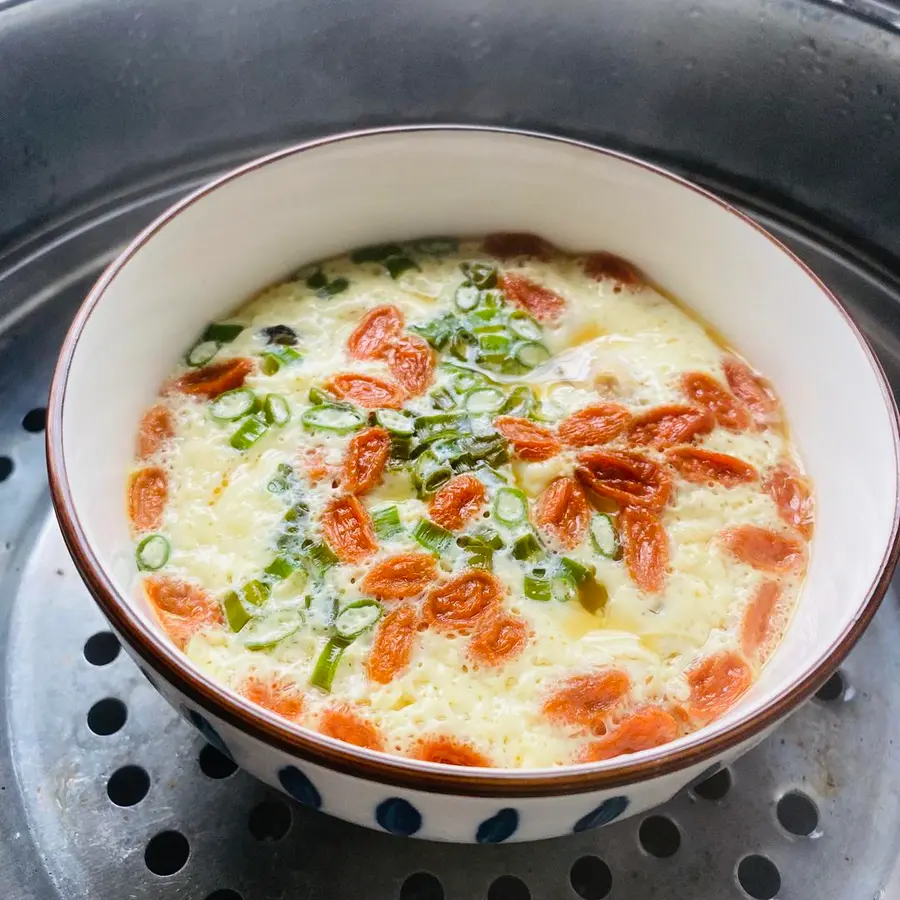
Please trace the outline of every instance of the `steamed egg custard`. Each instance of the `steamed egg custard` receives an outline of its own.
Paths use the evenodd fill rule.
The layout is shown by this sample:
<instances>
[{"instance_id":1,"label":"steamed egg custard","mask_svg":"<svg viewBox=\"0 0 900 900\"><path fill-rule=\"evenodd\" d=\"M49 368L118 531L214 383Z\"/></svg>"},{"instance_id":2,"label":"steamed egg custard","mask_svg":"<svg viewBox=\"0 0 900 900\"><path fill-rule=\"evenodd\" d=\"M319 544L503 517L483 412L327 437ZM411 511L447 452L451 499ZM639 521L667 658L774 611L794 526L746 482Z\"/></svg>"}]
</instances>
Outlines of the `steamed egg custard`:
<instances>
[{"instance_id":1,"label":"steamed egg custard","mask_svg":"<svg viewBox=\"0 0 900 900\"><path fill-rule=\"evenodd\" d=\"M257 295L231 317L207 326L140 423L135 465L128 482L128 510L136 543L137 583L169 638L202 670L275 714L352 744L414 758L458 765L532 768L608 759L664 744L720 716L749 688L783 633L804 578L812 529L812 496L771 385L626 261L605 253L568 255L532 234L493 234L477 242L434 239L364 248L314 266Z\"/></svg>"}]
</instances>

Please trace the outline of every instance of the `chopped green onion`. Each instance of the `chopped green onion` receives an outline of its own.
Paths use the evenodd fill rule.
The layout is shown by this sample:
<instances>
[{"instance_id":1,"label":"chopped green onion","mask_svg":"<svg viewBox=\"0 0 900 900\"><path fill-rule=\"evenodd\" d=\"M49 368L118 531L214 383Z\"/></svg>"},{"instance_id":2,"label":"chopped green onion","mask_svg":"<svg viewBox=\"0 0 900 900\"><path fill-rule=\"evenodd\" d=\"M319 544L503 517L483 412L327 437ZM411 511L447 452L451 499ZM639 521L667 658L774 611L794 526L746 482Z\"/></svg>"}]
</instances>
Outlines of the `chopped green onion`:
<instances>
[{"instance_id":1,"label":"chopped green onion","mask_svg":"<svg viewBox=\"0 0 900 900\"><path fill-rule=\"evenodd\" d=\"M340 434L346 434L361 428L365 423L365 417L356 409L347 405L331 403L324 403L306 410L300 419L305 426L320 431L328 431Z\"/></svg>"},{"instance_id":2,"label":"chopped green onion","mask_svg":"<svg viewBox=\"0 0 900 900\"><path fill-rule=\"evenodd\" d=\"M308 398L310 403L314 405L333 404L337 401L333 395L318 387L312 387L309 389Z\"/></svg>"},{"instance_id":3,"label":"chopped green onion","mask_svg":"<svg viewBox=\"0 0 900 900\"><path fill-rule=\"evenodd\" d=\"M523 340L530 341L539 340L542 335L542 328L531 316L520 310L516 310L509 316L508 323L510 330L518 337Z\"/></svg>"},{"instance_id":4,"label":"chopped green onion","mask_svg":"<svg viewBox=\"0 0 900 900\"><path fill-rule=\"evenodd\" d=\"M423 518L416 526L412 534L413 538L426 549L438 555L444 552L449 548L453 541L452 533L429 520Z\"/></svg>"},{"instance_id":5,"label":"chopped green onion","mask_svg":"<svg viewBox=\"0 0 900 900\"><path fill-rule=\"evenodd\" d=\"M252 617L245 607L238 593L234 591L230 591L223 599L223 606L226 619L232 632L238 632L249 622Z\"/></svg>"},{"instance_id":6,"label":"chopped green onion","mask_svg":"<svg viewBox=\"0 0 900 900\"><path fill-rule=\"evenodd\" d=\"M238 388L223 393L216 397L210 404L210 415L216 421L223 423L235 421L256 411L258 407L258 399L250 388Z\"/></svg>"},{"instance_id":7,"label":"chopped green onion","mask_svg":"<svg viewBox=\"0 0 900 900\"><path fill-rule=\"evenodd\" d=\"M277 347L263 354L262 369L263 373L270 376L276 374L282 366L286 367L303 359L302 355L292 347L288 346L277 346Z\"/></svg>"},{"instance_id":8,"label":"chopped green onion","mask_svg":"<svg viewBox=\"0 0 900 900\"><path fill-rule=\"evenodd\" d=\"M511 550L512 556L516 559L522 561L526 561L533 558L541 553L541 546L534 534L529 532L519 537L513 542Z\"/></svg>"},{"instance_id":9,"label":"chopped green onion","mask_svg":"<svg viewBox=\"0 0 900 900\"><path fill-rule=\"evenodd\" d=\"M333 552L328 545L323 542L311 543L304 548L305 557L320 577L338 562L338 558Z\"/></svg>"},{"instance_id":10,"label":"chopped green onion","mask_svg":"<svg viewBox=\"0 0 900 900\"><path fill-rule=\"evenodd\" d=\"M477 340L474 334L463 328L458 328L453 335L449 345L449 352L459 360L464 361L469 360L470 349L477 345Z\"/></svg>"},{"instance_id":11,"label":"chopped green onion","mask_svg":"<svg viewBox=\"0 0 900 900\"><path fill-rule=\"evenodd\" d=\"M391 435L390 456L392 460L399 461L405 461L411 458L413 450L413 439L411 435Z\"/></svg>"},{"instance_id":12,"label":"chopped green onion","mask_svg":"<svg viewBox=\"0 0 900 900\"><path fill-rule=\"evenodd\" d=\"M526 597L529 599L541 602L548 602L553 598L550 580L546 577L546 573L542 570L535 569L531 574L526 574L523 581L523 591Z\"/></svg>"},{"instance_id":13,"label":"chopped green onion","mask_svg":"<svg viewBox=\"0 0 900 900\"><path fill-rule=\"evenodd\" d=\"M245 451L255 444L268 430L268 426L262 417L258 415L250 415L232 435L230 441L231 446L240 451Z\"/></svg>"},{"instance_id":14,"label":"chopped green onion","mask_svg":"<svg viewBox=\"0 0 900 900\"><path fill-rule=\"evenodd\" d=\"M444 256L449 255L458 251L459 243L455 238L439 237L425 238L411 242L411 246L415 249L427 255L436 256Z\"/></svg>"},{"instance_id":15,"label":"chopped green onion","mask_svg":"<svg viewBox=\"0 0 900 900\"><path fill-rule=\"evenodd\" d=\"M500 333L483 333L478 336L479 358L489 360L499 359L501 361L507 357L510 351L511 342L507 335Z\"/></svg>"},{"instance_id":16,"label":"chopped green onion","mask_svg":"<svg viewBox=\"0 0 900 900\"><path fill-rule=\"evenodd\" d=\"M231 343L239 336L244 329L243 325L231 323L211 323L206 329L202 337L201 341L211 341L220 344Z\"/></svg>"},{"instance_id":17,"label":"chopped green onion","mask_svg":"<svg viewBox=\"0 0 900 900\"><path fill-rule=\"evenodd\" d=\"M350 282L345 277L339 277L329 282L317 290L317 297L324 299L335 296L345 291L349 286Z\"/></svg>"},{"instance_id":18,"label":"chopped green onion","mask_svg":"<svg viewBox=\"0 0 900 900\"><path fill-rule=\"evenodd\" d=\"M503 394L499 389L490 387L476 389L468 393L465 398L465 404L467 409L474 414L496 412L502 407L505 399Z\"/></svg>"},{"instance_id":19,"label":"chopped green onion","mask_svg":"<svg viewBox=\"0 0 900 900\"><path fill-rule=\"evenodd\" d=\"M477 387L483 386L485 382L484 378L477 373L466 371L462 371L453 377L452 386L453 390L458 394L465 394Z\"/></svg>"},{"instance_id":20,"label":"chopped green onion","mask_svg":"<svg viewBox=\"0 0 900 900\"><path fill-rule=\"evenodd\" d=\"M255 651L267 650L299 631L301 620L295 611L281 610L264 617L256 618L241 630L241 642L247 649Z\"/></svg>"},{"instance_id":21,"label":"chopped green onion","mask_svg":"<svg viewBox=\"0 0 900 900\"><path fill-rule=\"evenodd\" d=\"M293 329L283 323L262 328L261 333L266 336L267 343L283 346L294 346L297 342L297 334Z\"/></svg>"},{"instance_id":22,"label":"chopped green onion","mask_svg":"<svg viewBox=\"0 0 900 900\"><path fill-rule=\"evenodd\" d=\"M439 460L431 453L427 451L420 455L416 461L413 471L413 482L419 495L423 497L427 497L434 493L453 476L453 468L445 461Z\"/></svg>"},{"instance_id":23,"label":"chopped green onion","mask_svg":"<svg viewBox=\"0 0 900 900\"><path fill-rule=\"evenodd\" d=\"M474 468L474 472L487 487L501 487L507 485L507 479L498 471L485 463L481 462Z\"/></svg>"},{"instance_id":24,"label":"chopped green onion","mask_svg":"<svg viewBox=\"0 0 900 900\"><path fill-rule=\"evenodd\" d=\"M421 336L434 348L440 350L444 349L453 336L458 327L458 319L451 313L447 313L424 324L414 324L409 326L409 330Z\"/></svg>"},{"instance_id":25,"label":"chopped green onion","mask_svg":"<svg viewBox=\"0 0 900 900\"><path fill-rule=\"evenodd\" d=\"M493 508L495 517L503 524L509 526L517 525L527 520L528 512L528 505L526 495L518 489L503 487L498 490L495 498Z\"/></svg>"},{"instance_id":26,"label":"chopped green onion","mask_svg":"<svg viewBox=\"0 0 900 900\"><path fill-rule=\"evenodd\" d=\"M468 312L476 308L480 302L481 298L481 294L479 290L472 285L462 284L455 293L454 302L457 308L463 312Z\"/></svg>"},{"instance_id":27,"label":"chopped green onion","mask_svg":"<svg viewBox=\"0 0 900 900\"><path fill-rule=\"evenodd\" d=\"M419 265L413 260L406 256L397 256L386 259L384 265L391 277L396 280L405 272L409 270L421 271Z\"/></svg>"},{"instance_id":28,"label":"chopped green onion","mask_svg":"<svg viewBox=\"0 0 900 900\"><path fill-rule=\"evenodd\" d=\"M514 389L504 403L500 410L501 414L519 417L527 417L532 411L535 405L535 398L533 392L529 387L523 385Z\"/></svg>"},{"instance_id":29,"label":"chopped green onion","mask_svg":"<svg viewBox=\"0 0 900 900\"><path fill-rule=\"evenodd\" d=\"M437 460L453 462L465 453L465 445L463 440L457 436L450 436L436 440L430 444L429 449L431 453Z\"/></svg>"},{"instance_id":30,"label":"chopped green onion","mask_svg":"<svg viewBox=\"0 0 900 900\"><path fill-rule=\"evenodd\" d=\"M472 332L478 334L487 333L505 332L505 318L502 311L495 307L486 307L486 308L475 310L470 313L467 318L467 323Z\"/></svg>"},{"instance_id":31,"label":"chopped green onion","mask_svg":"<svg viewBox=\"0 0 900 900\"><path fill-rule=\"evenodd\" d=\"M371 516L374 529L377 536L381 541L388 540L404 531L400 518L397 506L391 505L371 512Z\"/></svg>"},{"instance_id":32,"label":"chopped green onion","mask_svg":"<svg viewBox=\"0 0 900 900\"><path fill-rule=\"evenodd\" d=\"M264 571L265 574L276 580L285 580L291 576L296 570L296 566L289 560L282 556L277 556Z\"/></svg>"},{"instance_id":33,"label":"chopped green onion","mask_svg":"<svg viewBox=\"0 0 900 900\"><path fill-rule=\"evenodd\" d=\"M442 412L433 414L420 416L415 419L415 431L421 440L428 441L447 436L456 436L460 431L469 431L469 424L466 415L461 412Z\"/></svg>"},{"instance_id":34,"label":"chopped green onion","mask_svg":"<svg viewBox=\"0 0 900 900\"><path fill-rule=\"evenodd\" d=\"M561 557L558 562L559 570L560 574L571 581L574 585L582 585L593 573L593 569L580 563L569 557Z\"/></svg>"},{"instance_id":35,"label":"chopped green onion","mask_svg":"<svg viewBox=\"0 0 900 900\"><path fill-rule=\"evenodd\" d=\"M590 529L591 542L598 553L610 559L618 558L620 551L620 543L616 529L610 516L603 513L598 513L593 516Z\"/></svg>"},{"instance_id":36,"label":"chopped green onion","mask_svg":"<svg viewBox=\"0 0 900 900\"><path fill-rule=\"evenodd\" d=\"M291 414L288 402L282 395L276 394L268 394L265 399L264 404L264 416L267 424L282 428L290 419Z\"/></svg>"},{"instance_id":37,"label":"chopped green onion","mask_svg":"<svg viewBox=\"0 0 900 900\"><path fill-rule=\"evenodd\" d=\"M460 264L461 271L465 277L471 284L480 289L484 290L496 287L498 275L497 270L494 266L483 263L471 263L465 262Z\"/></svg>"},{"instance_id":38,"label":"chopped green onion","mask_svg":"<svg viewBox=\"0 0 900 900\"><path fill-rule=\"evenodd\" d=\"M551 593L554 599L560 602L569 602L577 597L578 593L578 586L570 579L563 575L557 575L551 579L550 583Z\"/></svg>"},{"instance_id":39,"label":"chopped green onion","mask_svg":"<svg viewBox=\"0 0 900 900\"><path fill-rule=\"evenodd\" d=\"M168 560L170 553L170 542L160 534L152 534L142 539L136 549L136 558L138 569L142 571L156 571L164 566Z\"/></svg>"},{"instance_id":40,"label":"chopped green onion","mask_svg":"<svg viewBox=\"0 0 900 900\"><path fill-rule=\"evenodd\" d=\"M186 357L186 361L189 366L196 367L200 367L210 362L217 352L220 346L219 342L204 340L195 345L188 353Z\"/></svg>"},{"instance_id":41,"label":"chopped green onion","mask_svg":"<svg viewBox=\"0 0 900 900\"><path fill-rule=\"evenodd\" d=\"M284 521L288 523L300 523L307 519L309 514L309 506L304 502L300 501L292 505L285 514Z\"/></svg>"},{"instance_id":42,"label":"chopped green onion","mask_svg":"<svg viewBox=\"0 0 900 900\"><path fill-rule=\"evenodd\" d=\"M320 268L307 277L305 283L310 289L317 290L326 286L328 282L327 276L325 274Z\"/></svg>"},{"instance_id":43,"label":"chopped green onion","mask_svg":"<svg viewBox=\"0 0 900 900\"><path fill-rule=\"evenodd\" d=\"M407 414L396 410L384 409L375 411L375 421L393 435L412 435L415 431L415 420Z\"/></svg>"},{"instance_id":44,"label":"chopped green onion","mask_svg":"<svg viewBox=\"0 0 900 900\"><path fill-rule=\"evenodd\" d=\"M270 585L260 580L256 579L245 584L242 590L243 599L254 606L258 607L263 605L270 595L271 591Z\"/></svg>"},{"instance_id":45,"label":"chopped green onion","mask_svg":"<svg viewBox=\"0 0 900 900\"><path fill-rule=\"evenodd\" d=\"M349 604L341 609L334 622L334 629L338 636L352 641L375 624L382 615L382 607L377 601L370 599L364 599Z\"/></svg>"},{"instance_id":46,"label":"chopped green onion","mask_svg":"<svg viewBox=\"0 0 900 900\"><path fill-rule=\"evenodd\" d=\"M357 264L369 262L378 263L383 263L389 258L395 256L399 256L403 254L403 248L399 245L395 243L386 243L388 244L373 245L359 248L353 251L350 255L351 261Z\"/></svg>"},{"instance_id":47,"label":"chopped green onion","mask_svg":"<svg viewBox=\"0 0 900 900\"><path fill-rule=\"evenodd\" d=\"M550 359L550 352L543 344L533 341L527 341L517 344L513 349L513 355L516 361L527 368L535 368Z\"/></svg>"},{"instance_id":48,"label":"chopped green onion","mask_svg":"<svg viewBox=\"0 0 900 900\"><path fill-rule=\"evenodd\" d=\"M310 684L326 692L330 692L337 668L343 653L353 641L334 634L326 643L315 664L310 680Z\"/></svg>"},{"instance_id":49,"label":"chopped green onion","mask_svg":"<svg viewBox=\"0 0 900 900\"><path fill-rule=\"evenodd\" d=\"M434 390L429 395L433 405L436 409L445 410L453 409L457 405L455 400L448 390L444 387L439 387Z\"/></svg>"}]
</instances>

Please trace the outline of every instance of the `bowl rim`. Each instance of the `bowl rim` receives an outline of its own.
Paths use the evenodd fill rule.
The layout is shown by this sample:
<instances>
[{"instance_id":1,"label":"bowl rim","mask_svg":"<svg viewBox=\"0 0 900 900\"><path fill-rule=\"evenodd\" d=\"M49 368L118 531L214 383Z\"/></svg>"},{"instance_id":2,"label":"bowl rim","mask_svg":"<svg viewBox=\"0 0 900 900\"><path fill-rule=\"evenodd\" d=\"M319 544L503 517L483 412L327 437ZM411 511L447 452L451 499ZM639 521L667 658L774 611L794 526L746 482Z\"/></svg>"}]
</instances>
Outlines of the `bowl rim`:
<instances>
[{"instance_id":1,"label":"bowl rim","mask_svg":"<svg viewBox=\"0 0 900 900\"><path fill-rule=\"evenodd\" d=\"M46 448L50 493L65 543L83 580L109 622L141 660L194 703L241 732L283 752L331 770L387 785L435 793L477 797L547 797L622 788L702 764L765 732L816 691L838 667L873 618L887 590L900 553L900 496L895 496L893 525L879 569L855 618L805 672L754 713L671 750L671 744L619 760L539 769L476 769L424 762L359 748L293 723L226 690L198 670L163 634L144 621L115 588L88 544L69 487L63 447L62 421L69 371L83 328L117 274L151 238L182 211L237 178L310 149L377 136L443 132L503 135L556 143L617 159L695 192L755 229L803 270L838 311L858 341L878 381L891 422L896 471L900 471L900 416L881 364L842 303L801 259L759 224L716 195L667 170L630 155L582 141L547 133L496 126L448 124L390 126L341 132L291 145L254 159L210 181L175 203L144 228L104 270L79 308L63 342L52 381L48 405Z\"/></svg>"}]
</instances>

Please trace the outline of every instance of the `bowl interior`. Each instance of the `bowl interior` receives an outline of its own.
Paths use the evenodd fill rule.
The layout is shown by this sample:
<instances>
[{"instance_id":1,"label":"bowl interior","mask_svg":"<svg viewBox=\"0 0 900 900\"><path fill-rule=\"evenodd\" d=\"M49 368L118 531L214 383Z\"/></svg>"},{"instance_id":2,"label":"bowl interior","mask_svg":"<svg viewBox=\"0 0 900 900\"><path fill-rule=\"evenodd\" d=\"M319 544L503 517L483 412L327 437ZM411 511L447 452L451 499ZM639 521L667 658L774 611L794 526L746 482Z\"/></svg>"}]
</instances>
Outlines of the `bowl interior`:
<instances>
[{"instance_id":1,"label":"bowl interior","mask_svg":"<svg viewBox=\"0 0 900 900\"><path fill-rule=\"evenodd\" d=\"M165 377L205 324L241 303L248 295L310 261L368 243L436 234L474 235L497 230L534 231L570 251L605 249L631 259L720 330L728 341L774 382L816 490L817 526L807 584L787 635L752 691L730 714L704 731L720 731L760 709L815 667L858 618L880 575L893 539L897 502L896 434L892 403L870 355L845 314L802 266L762 231L704 193L636 162L558 140L505 132L442 129L375 133L322 143L254 165L181 205L178 213L150 227L102 279L75 324L80 330L65 380L58 380L51 417L61 403L59 432L51 434L51 459L62 463L87 548L135 615L150 620L142 600L133 595L133 550L126 519L124 480L132 458L137 423ZM178 654L163 641L165 655Z\"/></svg>"}]
</instances>

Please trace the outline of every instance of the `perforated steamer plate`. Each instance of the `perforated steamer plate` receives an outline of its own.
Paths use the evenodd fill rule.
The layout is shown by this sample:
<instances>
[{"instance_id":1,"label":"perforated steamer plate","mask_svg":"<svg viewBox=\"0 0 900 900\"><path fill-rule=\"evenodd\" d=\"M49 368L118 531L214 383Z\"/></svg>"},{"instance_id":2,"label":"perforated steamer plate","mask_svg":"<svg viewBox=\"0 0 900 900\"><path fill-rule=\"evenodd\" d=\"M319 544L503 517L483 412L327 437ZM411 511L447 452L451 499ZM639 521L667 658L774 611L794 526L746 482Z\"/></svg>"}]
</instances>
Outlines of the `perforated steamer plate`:
<instances>
[{"instance_id":1,"label":"perforated steamer plate","mask_svg":"<svg viewBox=\"0 0 900 900\"><path fill-rule=\"evenodd\" d=\"M0 680L0 897L42 900L115 900L176 897L180 900L332 900L364 897L368 900L578 900L728 900L741 897L864 900L898 896L894 873L900 841L900 653L900 605L893 591L840 674L763 744L734 766L654 812L595 832L530 845L475 847L431 844L369 832L289 803L234 767L208 746L159 698L108 631L70 563L49 506L43 456L43 406L56 353L72 313L99 271L126 239L191 185L180 183L153 195L136 195L103 215L73 225L0 271L0 472L0 644L4 663ZM867 274L853 259L769 220L763 221L799 251L852 308L872 339L896 388L900 383L900 339L890 317L900 302L900 290Z\"/></svg>"}]
</instances>

